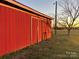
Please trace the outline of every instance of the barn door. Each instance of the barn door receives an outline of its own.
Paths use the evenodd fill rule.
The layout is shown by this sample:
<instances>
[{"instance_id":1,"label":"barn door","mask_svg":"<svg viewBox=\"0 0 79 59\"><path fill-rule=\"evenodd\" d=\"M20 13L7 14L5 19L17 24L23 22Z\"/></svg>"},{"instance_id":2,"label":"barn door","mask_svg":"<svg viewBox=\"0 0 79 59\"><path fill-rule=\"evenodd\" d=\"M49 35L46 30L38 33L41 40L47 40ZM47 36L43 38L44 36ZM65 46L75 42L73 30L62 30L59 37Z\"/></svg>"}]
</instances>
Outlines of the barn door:
<instances>
[{"instance_id":1,"label":"barn door","mask_svg":"<svg viewBox=\"0 0 79 59\"><path fill-rule=\"evenodd\" d=\"M31 44L34 44L38 42L38 19L34 18L32 18L31 21Z\"/></svg>"}]
</instances>

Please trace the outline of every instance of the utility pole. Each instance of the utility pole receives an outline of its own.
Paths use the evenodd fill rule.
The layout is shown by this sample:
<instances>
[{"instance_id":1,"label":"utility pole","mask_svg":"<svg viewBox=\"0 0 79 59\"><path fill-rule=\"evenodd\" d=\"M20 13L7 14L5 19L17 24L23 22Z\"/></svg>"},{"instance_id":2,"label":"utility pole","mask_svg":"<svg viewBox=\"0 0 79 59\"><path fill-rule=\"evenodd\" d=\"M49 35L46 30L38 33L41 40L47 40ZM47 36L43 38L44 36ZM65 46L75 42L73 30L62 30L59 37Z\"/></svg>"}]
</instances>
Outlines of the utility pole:
<instances>
[{"instance_id":1,"label":"utility pole","mask_svg":"<svg viewBox=\"0 0 79 59\"><path fill-rule=\"evenodd\" d=\"M55 30L55 36L57 33L57 2L56 0L55 7L55 28L54 26Z\"/></svg>"}]
</instances>

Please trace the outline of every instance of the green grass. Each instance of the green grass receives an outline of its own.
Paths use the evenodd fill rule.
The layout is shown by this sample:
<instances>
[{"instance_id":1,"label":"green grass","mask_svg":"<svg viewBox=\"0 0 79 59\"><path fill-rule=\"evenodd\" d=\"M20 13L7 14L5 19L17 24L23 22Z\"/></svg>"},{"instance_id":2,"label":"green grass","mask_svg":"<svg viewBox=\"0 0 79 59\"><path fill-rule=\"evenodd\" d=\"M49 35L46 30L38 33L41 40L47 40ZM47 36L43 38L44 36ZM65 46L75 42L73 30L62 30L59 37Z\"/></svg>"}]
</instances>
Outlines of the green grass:
<instances>
[{"instance_id":1,"label":"green grass","mask_svg":"<svg viewBox=\"0 0 79 59\"><path fill-rule=\"evenodd\" d=\"M56 36L53 34L51 39L46 41L44 41L40 43L33 46L31 46L27 48L25 48L21 50L7 55L0 58L1 59L79 59L79 30L73 30L71 31L71 35L69 36L67 35L67 31L65 30L57 30L57 35Z\"/></svg>"}]
</instances>

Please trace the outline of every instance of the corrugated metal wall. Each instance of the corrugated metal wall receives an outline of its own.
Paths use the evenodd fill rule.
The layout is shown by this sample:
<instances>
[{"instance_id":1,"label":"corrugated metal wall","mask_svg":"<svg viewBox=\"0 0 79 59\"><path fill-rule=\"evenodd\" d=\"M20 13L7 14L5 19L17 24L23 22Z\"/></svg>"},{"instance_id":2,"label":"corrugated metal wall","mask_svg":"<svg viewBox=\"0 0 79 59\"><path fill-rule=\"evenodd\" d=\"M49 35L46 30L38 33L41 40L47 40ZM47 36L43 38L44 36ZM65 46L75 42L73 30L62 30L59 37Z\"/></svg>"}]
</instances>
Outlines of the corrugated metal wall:
<instances>
[{"instance_id":1,"label":"corrugated metal wall","mask_svg":"<svg viewBox=\"0 0 79 59\"><path fill-rule=\"evenodd\" d=\"M42 39L46 39L51 37L51 28L49 28L45 22L40 19L42 18L37 17L38 18L33 18L36 17L32 15L28 13L22 12L18 10L11 8L1 5L0 6L0 56L1 56L8 53L18 50L23 48L34 44L42 41Z\"/></svg>"}]
</instances>

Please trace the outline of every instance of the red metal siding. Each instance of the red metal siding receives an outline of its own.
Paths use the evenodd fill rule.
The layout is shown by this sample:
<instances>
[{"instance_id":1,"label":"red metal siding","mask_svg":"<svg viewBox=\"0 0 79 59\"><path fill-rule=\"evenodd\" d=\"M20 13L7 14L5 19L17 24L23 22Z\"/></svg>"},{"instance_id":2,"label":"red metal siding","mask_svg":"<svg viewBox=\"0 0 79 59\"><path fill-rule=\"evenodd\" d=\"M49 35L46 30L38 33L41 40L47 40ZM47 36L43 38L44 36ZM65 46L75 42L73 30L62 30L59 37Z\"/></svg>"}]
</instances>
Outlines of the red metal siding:
<instances>
[{"instance_id":1,"label":"red metal siding","mask_svg":"<svg viewBox=\"0 0 79 59\"><path fill-rule=\"evenodd\" d=\"M38 42L41 42L42 40L42 24L40 18L38 21Z\"/></svg>"},{"instance_id":2,"label":"red metal siding","mask_svg":"<svg viewBox=\"0 0 79 59\"><path fill-rule=\"evenodd\" d=\"M44 40L51 38L51 27L49 26L51 26L50 22L48 25L47 22L45 20L47 19L43 20L45 21L42 21L42 35Z\"/></svg>"},{"instance_id":3,"label":"red metal siding","mask_svg":"<svg viewBox=\"0 0 79 59\"><path fill-rule=\"evenodd\" d=\"M0 5L0 29L1 27L0 32L0 48L1 46L0 51L0 55L1 55L14 51L18 49L21 49L22 48L30 45L30 35L31 37L30 31L31 27L30 29L31 24L30 26L31 22L30 24L30 15L27 14L19 11L17 11L14 9L9 8L5 7L4 7Z\"/></svg>"},{"instance_id":4,"label":"red metal siding","mask_svg":"<svg viewBox=\"0 0 79 59\"><path fill-rule=\"evenodd\" d=\"M37 16L36 18L34 14L33 14L22 12L22 11L11 8L1 5L0 6L0 56L5 55L3 54L11 53L12 52L23 48L34 44L38 42L41 42L43 38L45 40L51 37L51 29L47 24L45 20L47 20L42 18L41 19Z\"/></svg>"},{"instance_id":5,"label":"red metal siding","mask_svg":"<svg viewBox=\"0 0 79 59\"><path fill-rule=\"evenodd\" d=\"M32 35L31 40L31 44L33 44L37 43L38 39L38 29L37 31L38 27L38 19L34 18L31 19L32 23L32 26L31 24L32 28Z\"/></svg>"},{"instance_id":6,"label":"red metal siding","mask_svg":"<svg viewBox=\"0 0 79 59\"><path fill-rule=\"evenodd\" d=\"M42 34L43 40L46 40L46 33L47 35L46 30L46 25L45 21L42 21Z\"/></svg>"}]
</instances>

